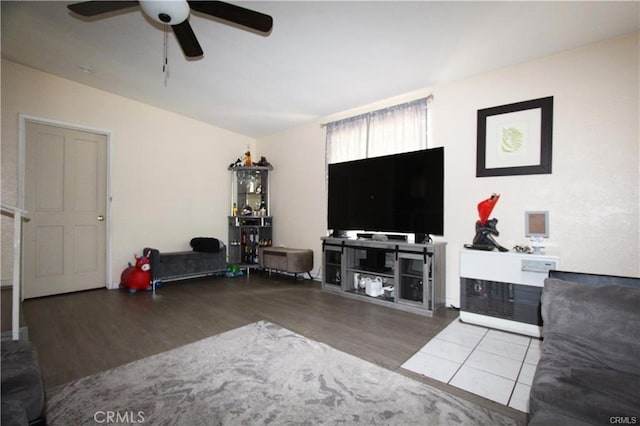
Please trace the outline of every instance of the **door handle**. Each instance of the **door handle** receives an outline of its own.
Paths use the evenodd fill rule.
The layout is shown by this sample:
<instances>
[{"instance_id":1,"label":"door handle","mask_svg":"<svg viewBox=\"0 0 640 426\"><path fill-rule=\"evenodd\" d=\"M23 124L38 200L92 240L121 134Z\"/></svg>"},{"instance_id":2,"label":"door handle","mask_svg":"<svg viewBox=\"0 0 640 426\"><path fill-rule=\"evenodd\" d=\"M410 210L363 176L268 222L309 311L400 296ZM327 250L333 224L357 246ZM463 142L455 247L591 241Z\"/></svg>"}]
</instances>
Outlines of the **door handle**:
<instances>
[{"instance_id":1,"label":"door handle","mask_svg":"<svg viewBox=\"0 0 640 426\"><path fill-rule=\"evenodd\" d=\"M99 215L98 217L97 215L97 220L100 221L104 221L105 219L103 215Z\"/></svg>"}]
</instances>

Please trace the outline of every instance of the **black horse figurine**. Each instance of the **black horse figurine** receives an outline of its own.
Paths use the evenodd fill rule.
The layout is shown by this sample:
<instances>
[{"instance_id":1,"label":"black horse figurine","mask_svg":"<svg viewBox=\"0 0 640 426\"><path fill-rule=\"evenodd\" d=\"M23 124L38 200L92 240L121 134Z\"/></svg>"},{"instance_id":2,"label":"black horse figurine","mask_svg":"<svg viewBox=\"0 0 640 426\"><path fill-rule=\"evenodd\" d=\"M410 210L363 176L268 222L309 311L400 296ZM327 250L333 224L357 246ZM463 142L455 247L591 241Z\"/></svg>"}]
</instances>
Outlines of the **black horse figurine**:
<instances>
[{"instance_id":1,"label":"black horse figurine","mask_svg":"<svg viewBox=\"0 0 640 426\"><path fill-rule=\"evenodd\" d=\"M502 246L495 240L493 236L499 236L499 232L497 228L498 219L494 218L489 220L484 224L477 220L475 227L476 233L472 245L467 245L467 247L473 249L490 251L496 248L502 252L510 251L508 249Z\"/></svg>"},{"instance_id":2,"label":"black horse figurine","mask_svg":"<svg viewBox=\"0 0 640 426\"><path fill-rule=\"evenodd\" d=\"M502 246L495 240L493 236L499 236L499 232L497 229L497 224L498 220L496 218L488 219L500 196L499 194L492 194L488 199L481 201L478 205L479 220L476 221L475 227L476 233L472 244L465 244L465 247L470 249L491 251L495 248L502 252L510 251L508 249Z\"/></svg>"}]
</instances>

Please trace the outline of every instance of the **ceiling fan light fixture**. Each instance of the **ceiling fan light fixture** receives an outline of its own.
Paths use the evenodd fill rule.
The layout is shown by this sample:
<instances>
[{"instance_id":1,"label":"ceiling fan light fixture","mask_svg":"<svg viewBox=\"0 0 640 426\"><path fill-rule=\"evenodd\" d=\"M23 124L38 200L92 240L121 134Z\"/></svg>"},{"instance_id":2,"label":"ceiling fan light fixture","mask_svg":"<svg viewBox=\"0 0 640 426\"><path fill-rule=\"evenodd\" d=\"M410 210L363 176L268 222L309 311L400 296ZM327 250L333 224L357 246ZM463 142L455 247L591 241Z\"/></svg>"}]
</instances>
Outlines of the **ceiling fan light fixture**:
<instances>
[{"instance_id":1,"label":"ceiling fan light fixture","mask_svg":"<svg viewBox=\"0 0 640 426\"><path fill-rule=\"evenodd\" d=\"M190 11L190 7L186 0L179 1L139 1L140 5L145 14L155 21L163 24L176 25L182 23L188 18Z\"/></svg>"},{"instance_id":2,"label":"ceiling fan light fixture","mask_svg":"<svg viewBox=\"0 0 640 426\"><path fill-rule=\"evenodd\" d=\"M91 0L67 5L68 9L77 14L84 17L93 17L112 12L140 6L144 14L153 20L164 25L165 34L170 25L182 50L186 57L195 58L203 56L203 51L193 30L188 20L189 14L191 9L202 14L221 19L251 29L264 33L270 33L274 21L271 16L238 6L220 1L168 0L133 0L103 1Z\"/></svg>"}]
</instances>

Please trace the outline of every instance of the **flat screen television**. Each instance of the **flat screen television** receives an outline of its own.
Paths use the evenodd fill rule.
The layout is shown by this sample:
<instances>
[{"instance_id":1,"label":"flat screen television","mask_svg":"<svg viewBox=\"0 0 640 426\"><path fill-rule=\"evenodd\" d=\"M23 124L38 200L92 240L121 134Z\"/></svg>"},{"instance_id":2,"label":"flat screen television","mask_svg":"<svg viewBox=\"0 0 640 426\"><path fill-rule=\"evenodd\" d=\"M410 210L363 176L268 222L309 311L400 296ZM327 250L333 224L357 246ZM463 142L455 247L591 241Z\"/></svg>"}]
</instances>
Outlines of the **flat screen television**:
<instances>
[{"instance_id":1,"label":"flat screen television","mask_svg":"<svg viewBox=\"0 0 640 426\"><path fill-rule=\"evenodd\" d=\"M444 147L436 148L346 162L330 164L328 168L328 229L344 231L356 230L440 235L444 235Z\"/></svg>"}]
</instances>

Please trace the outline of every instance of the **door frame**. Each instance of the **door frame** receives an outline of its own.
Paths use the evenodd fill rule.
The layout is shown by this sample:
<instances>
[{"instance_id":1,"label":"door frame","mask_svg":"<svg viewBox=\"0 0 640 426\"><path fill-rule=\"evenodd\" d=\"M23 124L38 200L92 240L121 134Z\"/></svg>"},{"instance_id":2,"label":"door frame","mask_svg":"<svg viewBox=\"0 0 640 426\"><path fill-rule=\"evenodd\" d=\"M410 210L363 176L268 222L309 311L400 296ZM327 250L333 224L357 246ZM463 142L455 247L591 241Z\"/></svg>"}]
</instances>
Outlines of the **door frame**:
<instances>
[{"instance_id":1,"label":"door frame","mask_svg":"<svg viewBox=\"0 0 640 426\"><path fill-rule=\"evenodd\" d=\"M112 263L112 240L113 228L111 218L112 218L111 171L112 143L112 131L50 119L23 114L19 114L18 141L18 206L24 209L25 203L26 167L26 124L31 123L40 124L68 129L93 133L106 136L107 150L106 157L106 213L106 254L105 273L106 289L118 288L113 284ZM21 299L24 300L23 291L23 283L21 281L20 286ZM24 274L24 264L21 268ZM23 252L20 256L24 259ZM24 244L22 249L24 252Z\"/></svg>"}]
</instances>

